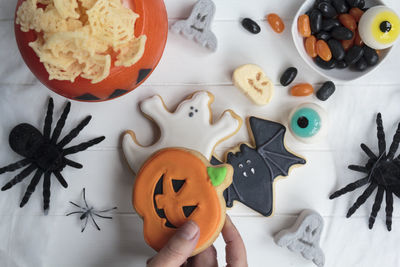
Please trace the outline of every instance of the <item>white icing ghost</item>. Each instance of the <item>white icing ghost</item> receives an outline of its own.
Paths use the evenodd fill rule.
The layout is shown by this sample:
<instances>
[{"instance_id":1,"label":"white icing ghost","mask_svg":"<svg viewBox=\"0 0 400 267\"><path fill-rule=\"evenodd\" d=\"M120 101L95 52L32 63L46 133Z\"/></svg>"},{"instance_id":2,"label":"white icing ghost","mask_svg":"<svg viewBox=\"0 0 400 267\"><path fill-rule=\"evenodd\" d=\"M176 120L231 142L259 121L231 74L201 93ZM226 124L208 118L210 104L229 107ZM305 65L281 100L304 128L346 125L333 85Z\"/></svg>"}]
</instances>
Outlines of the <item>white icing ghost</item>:
<instances>
[{"instance_id":1,"label":"white icing ghost","mask_svg":"<svg viewBox=\"0 0 400 267\"><path fill-rule=\"evenodd\" d=\"M200 91L193 94L191 98L185 100L179 104L175 112L172 113L167 110L160 96L156 95L141 102L140 107L143 113L154 121L160 127L160 138L153 145L146 147L140 145L137 141L134 132L128 131L124 134L122 146L125 157L132 170L137 173L140 168L149 156L160 149L170 147L181 147L195 150L203 154L206 158L211 159L214 148L219 142L235 134L240 128L242 121L240 117L230 110L226 110L215 124L211 124L212 116L210 106L213 100L213 95L205 91Z\"/></svg>"},{"instance_id":2,"label":"white icing ghost","mask_svg":"<svg viewBox=\"0 0 400 267\"><path fill-rule=\"evenodd\" d=\"M182 20L178 21L171 25L170 30L176 33L180 33L187 38L195 41L201 45L215 52L217 48L217 40L215 34L211 30L211 23L214 16L215 10L215 4L210 0L199 0L194 6L190 15L186 20Z\"/></svg>"},{"instance_id":3,"label":"white icing ghost","mask_svg":"<svg viewBox=\"0 0 400 267\"><path fill-rule=\"evenodd\" d=\"M322 218L320 214L315 211L311 210L303 210L297 219L295 223L291 228L282 230L274 236L274 240L276 244L282 247L285 246L291 251L300 253L304 258L308 260L312 260L314 264L320 267L324 266L325 261L325 257L323 252L319 244L321 235L323 228L324 223Z\"/></svg>"}]
</instances>

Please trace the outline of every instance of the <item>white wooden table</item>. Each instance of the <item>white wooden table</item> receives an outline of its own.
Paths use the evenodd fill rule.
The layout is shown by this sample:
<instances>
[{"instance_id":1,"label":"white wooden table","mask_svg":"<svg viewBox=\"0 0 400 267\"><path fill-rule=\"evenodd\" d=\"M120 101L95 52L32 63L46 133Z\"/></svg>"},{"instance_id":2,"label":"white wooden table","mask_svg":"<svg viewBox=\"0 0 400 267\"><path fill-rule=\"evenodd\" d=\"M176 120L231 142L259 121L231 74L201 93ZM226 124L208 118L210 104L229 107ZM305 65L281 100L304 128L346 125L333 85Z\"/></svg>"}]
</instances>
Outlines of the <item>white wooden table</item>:
<instances>
[{"instance_id":1,"label":"white wooden table","mask_svg":"<svg viewBox=\"0 0 400 267\"><path fill-rule=\"evenodd\" d=\"M393 231L388 232L384 224L385 216L383 204L373 230L368 229L367 224L374 197L370 198L349 220L344 217L348 209L362 191L358 190L333 201L328 199L329 194L361 176L345 168L349 164L364 164L366 157L358 146L362 141L377 151L375 116L378 111L382 111L388 143L390 142L400 117L400 48L396 46L391 56L378 70L359 80L349 83L337 83L337 91L325 104L314 97L296 98L289 95L287 89L278 85L279 77L283 70L294 65L300 70L296 82L311 82L317 87L325 80L305 65L295 50L289 31L293 16L302 2L293 0L215 0L217 11L213 28L219 42L218 52L211 53L178 35L170 33L163 58L151 77L139 88L125 96L112 101L94 104L74 102L65 129L69 129L89 114L93 115L92 121L73 144L101 135L108 137L103 143L72 157L85 165L83 169L66 168L63 172L70 186L66 191L55 181L52 186L51 210L47 217L42 214L42 190L39 186L26 207L21 210L18 205L30 178L6 192L0 192L0 267L27 266L143 266L146 259L155 253L143 241L141 219L134 213L131 204L131 194L134 177L123 159L120 140L122 131L134 128L138 139L147 144L153 141L153 125L140 114L137 104L141 99L158 93L172 109L187 95L197 90L208 90L216 96L212 108L216 117L229 107L244 118L253 115L285 123L289 112L296 105L305 102L315 102L326 108L330 117L329 137L317 145L302 145L287 133L287 146L307 159L307 165L294 170L289 177L276 182L276 203L274 216L267 219L239 204L228 212L241 233L246 245L250 266L314 266L301 257L275 245L272 238L274 233L292 224L302 209L311 208L321 213L326 221L321 243L326 255L326 266L400 266L400 255L398 251L400 240L400 200L394 198ZM16 0L0 0L0 166L16 161L20 158L8 146L8 133L18 123L27 122L41 128L44 121L44 115L49 95L55 98L55 116L59 116L66 100L48 90L36 80L24 64L17 49L13 32L13 17ZM271 103L264 107L256 106L232 85L231 74L235 67L247 63L259 64L276 84L276 94ZM80 201L82 187L86 187L88 200L100 208L119 206L112 221L100 220L100 233L89 224L84 234L80 232L80 222L77 217L65 217L66 213L74 209L67 201ZM195 0L165 0L170 22L187 17ZM276 12L285 20L286 30L281 36L271 31L264 18L269 12ZM218 146L216 151L219 156L239 142L248 140L247 130L243 126L238 134ZM258 21L262 29L259 35L251 35L240 26L240 19L244 17L250 17ZM224 258L223 242L220 237L215 243L221 264ZM386 3L400 13L400 3L395 0ZM1 187L12 175L4 173L0 178Z\"/></svg>"}]
</instances>

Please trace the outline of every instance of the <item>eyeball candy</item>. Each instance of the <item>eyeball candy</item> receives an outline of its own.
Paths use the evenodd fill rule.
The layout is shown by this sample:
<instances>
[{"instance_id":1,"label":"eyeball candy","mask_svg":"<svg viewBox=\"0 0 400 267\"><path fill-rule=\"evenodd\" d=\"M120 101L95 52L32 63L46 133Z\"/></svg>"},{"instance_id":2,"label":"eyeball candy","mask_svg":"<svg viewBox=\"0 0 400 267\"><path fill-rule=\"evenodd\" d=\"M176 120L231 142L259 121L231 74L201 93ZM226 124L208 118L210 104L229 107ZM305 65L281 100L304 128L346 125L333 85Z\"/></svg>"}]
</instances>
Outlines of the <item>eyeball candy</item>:
<instances>
[{"instance_id":1,"label":"eyeball candy","mask_svg":"<svg viewBox=\"0 0 400 267\"><path fill-rule=\"evenodd\" d=\"M289 117L289 128L294 137L300 141L306 143L313 143L317 142L326 135L327 131L328 122L327 115L324 109L316 104L310 103L305 103L300 105L293 109Z\"/></svg>"},{"instance_id":2,"label":"eyeball candy","mask_svg":"<svg viewBox=\"0 0 400 267\"><path fill-rule=\"evenodd\" d=\"M398 15L391 9L385 6L376 6L369 9L361 16L358 27L360 36L364 43L368 46L375 49L385 49L393 45L398 38L400 33L400 19Z\"/></svg>"}]
</instances>

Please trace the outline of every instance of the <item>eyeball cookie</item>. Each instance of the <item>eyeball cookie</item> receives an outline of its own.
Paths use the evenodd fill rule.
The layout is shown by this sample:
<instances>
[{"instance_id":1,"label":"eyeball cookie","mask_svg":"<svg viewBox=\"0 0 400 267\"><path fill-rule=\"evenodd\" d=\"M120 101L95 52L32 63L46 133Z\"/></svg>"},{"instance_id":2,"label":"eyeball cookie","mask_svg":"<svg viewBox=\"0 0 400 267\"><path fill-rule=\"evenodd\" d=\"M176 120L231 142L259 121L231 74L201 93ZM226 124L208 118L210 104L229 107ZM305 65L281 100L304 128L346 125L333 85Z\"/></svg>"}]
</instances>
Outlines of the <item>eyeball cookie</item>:
<instances>
[{"instance_id":1,"label":"eyeball cookie","mask_svg":"<svg viewBox=\"0 0 400 267\"><path fill-rule=\"evenodd\" d=\"M175 233L179 227L189 220L196 222L200 229L200 236L193 255L198 254L213 243L219 234L225 221L226 207L223 192L232 182L233 168L228 164L212 166L205 157L196 151L177 148L168 148L159 151L149 158L142 167L136 179L133 192L133 204L138 214L144 219L144 237L147 243L154 249L159 251Z\"/></svg>"},{"instance_id":2,"label":"eyeball cookie","mask_svg":"<svg viewBox=\"0 0 400 267\"><path fill-rule=\"evenodd\" d=\"M293 109L289 117L289 128L294 137L300 141L306 143L313 143L317 142L326 135L327 131L328 122L327 115L324 109L316 104L309 103L305 103L300 105Z\"/></svg>"},{"instance_id":3,"label":"eyeball cookie","mask_svg":"<svg viewBox=\"0 0 400 267\"><path fill-rule=\"evenodd\" d=\"M362 16L359 22L359 33L361 38L366 45L372 48L377 49L384 49L389 47L393 45L398 38L400 31L400 19L398 15L391 9L385 6L375 6L366 11Z\"/></svg>"}]
</instances>

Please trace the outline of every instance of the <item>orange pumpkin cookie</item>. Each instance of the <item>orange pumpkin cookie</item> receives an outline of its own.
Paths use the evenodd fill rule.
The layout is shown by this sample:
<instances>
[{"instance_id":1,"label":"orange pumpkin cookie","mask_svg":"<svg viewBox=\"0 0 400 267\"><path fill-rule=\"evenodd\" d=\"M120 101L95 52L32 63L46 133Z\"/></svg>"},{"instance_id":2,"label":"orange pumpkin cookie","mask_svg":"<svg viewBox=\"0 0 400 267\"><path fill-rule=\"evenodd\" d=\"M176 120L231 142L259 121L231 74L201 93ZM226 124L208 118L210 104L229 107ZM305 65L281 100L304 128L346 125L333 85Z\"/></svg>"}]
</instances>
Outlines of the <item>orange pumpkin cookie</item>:
<instances>
[{"instance_id":1,"label":"orange pumpkin cookie","mask_svg":"<svg viewBox=\"0 0 400 267\"><path fill-rule=\"evenodd\" d=\"M200 228L200 237L193 255L198 254L212 244L219 234L225 221L226 204L222 192L232 183L233 168L227 164L212 166L205 157L196 151L177 148L168 148L159 151L152 155L141 168L136 179L133 192L133 204L138 214L144 219L144 237L147 243L154 249L158 251L163 247L180 226L189 220L196 222Z\"/></svg>"}]
</instances>

